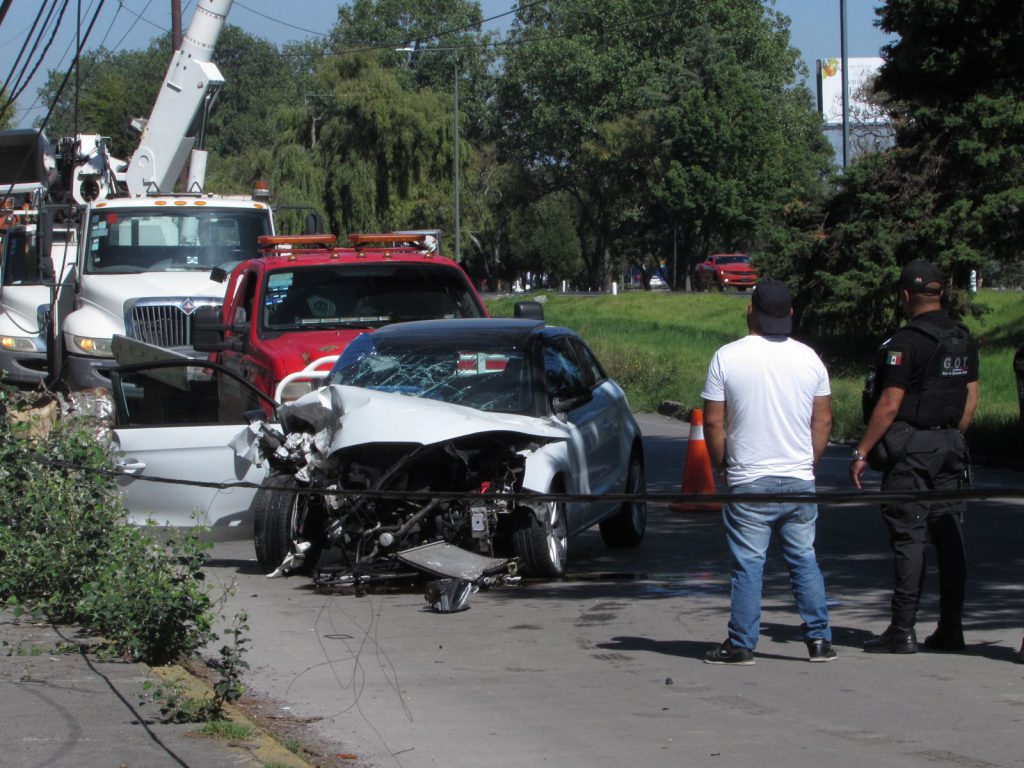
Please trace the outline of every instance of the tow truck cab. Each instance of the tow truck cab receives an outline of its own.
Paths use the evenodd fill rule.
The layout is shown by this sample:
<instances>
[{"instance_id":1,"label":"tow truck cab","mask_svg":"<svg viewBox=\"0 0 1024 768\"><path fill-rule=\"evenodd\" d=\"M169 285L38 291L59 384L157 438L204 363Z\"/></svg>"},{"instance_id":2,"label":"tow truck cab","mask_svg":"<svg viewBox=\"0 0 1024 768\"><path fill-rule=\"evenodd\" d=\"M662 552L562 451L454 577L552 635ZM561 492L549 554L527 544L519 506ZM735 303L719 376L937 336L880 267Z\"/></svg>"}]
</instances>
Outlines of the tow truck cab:
<instances>
[{"instance_id":1,"label":"tow truck cab","mask_svg":"<svg viewBox=\"0 0 1024 768\"><path fill-rule=\"evenodd\" d=\"M194 318L193 339L195 350L210 353L211 359L237 371L242 377L279 402L292 400L312 390L352 339L389 323L423 319L487 317L486 307L459 264L436 253L436 239L423 233L351 234L348 247L337 247L333 235L260 237L260 255L238 265L229 276L223 309L201 308Z\"/></svg>"}]
</instances>

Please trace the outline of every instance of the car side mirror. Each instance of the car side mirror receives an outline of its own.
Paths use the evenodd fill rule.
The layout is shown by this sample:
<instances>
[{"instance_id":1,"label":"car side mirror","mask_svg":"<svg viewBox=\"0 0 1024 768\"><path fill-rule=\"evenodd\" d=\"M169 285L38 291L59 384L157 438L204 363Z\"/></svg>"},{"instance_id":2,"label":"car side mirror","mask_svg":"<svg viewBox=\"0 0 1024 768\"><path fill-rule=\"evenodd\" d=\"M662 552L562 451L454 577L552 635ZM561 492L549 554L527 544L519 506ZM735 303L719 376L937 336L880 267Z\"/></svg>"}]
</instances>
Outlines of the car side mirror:
<instances>
[{"instance_id":1,"label":"car side mirror","mask_svg":"<svg viewBox=\"0 0 1024 768\"><path fill-rule=\"evenodd\" d=\"M552 410L557 414L565 413L588 403L594 398L590 390L577 392L556 395L551 398L551 402Z\"/></svg>"},{"instance_id":2,"label":"car side mirror","mask_svg":"<svg viewBox=\"0 0 1024 768\"><path fill-rule=\"evenodd\" d=\"M514 317L518 318L544 320L543 306L540 302L534 301L523 301L514 303Z\"/></svg>"}]
</instances>

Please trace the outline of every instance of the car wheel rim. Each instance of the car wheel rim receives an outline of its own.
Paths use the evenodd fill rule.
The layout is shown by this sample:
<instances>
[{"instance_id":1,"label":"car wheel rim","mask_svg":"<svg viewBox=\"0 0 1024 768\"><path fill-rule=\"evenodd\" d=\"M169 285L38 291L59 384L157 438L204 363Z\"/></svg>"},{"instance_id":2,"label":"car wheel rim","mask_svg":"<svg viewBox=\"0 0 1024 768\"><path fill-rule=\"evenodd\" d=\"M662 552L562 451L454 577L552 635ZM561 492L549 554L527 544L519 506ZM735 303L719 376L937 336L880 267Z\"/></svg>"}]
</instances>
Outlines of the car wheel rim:
<instances>
[{"instance_id":1,"label":"car wheel rim","mask_svg":"<svg viewBox=\"0 0 1024 768\"><path fill-rule=\"evenodd\" d=\"M548 555L551 563L559 567L564 561L564 557L567 541L566 526L560 503L551 502L549 506L549 522L547 534L547 541Z\"/></svg>"},{"instance_id":2,"label":"car wheel rim","mask_svg":"<svg viewBox=\"0 0 1024 768\"><path fill-rule=\"evenodd\" d=\"M292 504L290 526L290 538L293 543L300 538L304 525L304 520L305 516L304 512L305 508L300 499L302 498L300 494L294 494Z\"/></svg>"},{"instance_id":3,"label":"car wheel rim","mask_svg":"<svg viewBox=\"0 0 1024 768\"><path fill-rule=\"evenodd\" d=\"M637 500L631 503L631 513L633 525L635 530L641 530L645 527L646 515L646 502ZM644 494L646 489L643 470L639 465L635 465L631 473L632 481L629 493L636 495Z\"/></svg>"}]
</instances>

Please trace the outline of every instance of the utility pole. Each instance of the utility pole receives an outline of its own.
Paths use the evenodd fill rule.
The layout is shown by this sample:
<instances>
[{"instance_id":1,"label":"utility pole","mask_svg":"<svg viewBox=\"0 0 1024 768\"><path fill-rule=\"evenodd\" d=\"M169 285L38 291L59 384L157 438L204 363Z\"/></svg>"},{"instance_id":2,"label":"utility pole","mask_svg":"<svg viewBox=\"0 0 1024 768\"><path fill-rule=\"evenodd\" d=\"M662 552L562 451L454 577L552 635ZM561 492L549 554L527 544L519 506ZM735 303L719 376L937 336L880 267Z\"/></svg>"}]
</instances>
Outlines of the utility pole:
<instances>
[{"instance_id":1,"label":"utility pole","mask_svg":"<svg viewBox=\"0 0 1024 768\"><path fill-rule=\"evenodd\" d=\"M176 51L180 49L182 41L182 19L181 0L171 0L171 22L172 44L172 51Z\"/></svg>"},{"instance_id":2,"label":"utility pole","mask_svg":"<svg viewBox=\"0 0 1024 768\"><path fill-rule=\"evenodd\" d=\"M846 14L846 0L840 0L841 51L841 77L842 99L842 159L843 169L847 167L849 160L849 91Z\"/></svg>"}]
</instances>

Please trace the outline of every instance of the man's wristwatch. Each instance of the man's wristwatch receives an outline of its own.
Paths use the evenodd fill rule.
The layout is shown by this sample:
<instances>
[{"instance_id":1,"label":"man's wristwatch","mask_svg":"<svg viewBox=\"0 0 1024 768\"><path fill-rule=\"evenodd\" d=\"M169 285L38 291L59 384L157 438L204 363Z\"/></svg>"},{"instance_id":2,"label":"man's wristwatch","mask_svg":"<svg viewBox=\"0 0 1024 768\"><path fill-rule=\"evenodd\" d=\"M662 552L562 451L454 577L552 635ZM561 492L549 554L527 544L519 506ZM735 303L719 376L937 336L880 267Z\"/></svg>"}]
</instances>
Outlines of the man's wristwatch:
<instances>
[{"instance_id":1,"label":"man's wristwatch","mask_svg":"<svg viewBox=\"0 0 1024 768\"><path fill-rule=\"evenodd\" d=\"M866 462L866 457L860 453L857 449L854 449L852 455L852 462Z\"/></svg>"}]
</instances>

